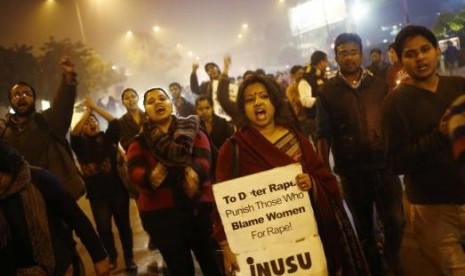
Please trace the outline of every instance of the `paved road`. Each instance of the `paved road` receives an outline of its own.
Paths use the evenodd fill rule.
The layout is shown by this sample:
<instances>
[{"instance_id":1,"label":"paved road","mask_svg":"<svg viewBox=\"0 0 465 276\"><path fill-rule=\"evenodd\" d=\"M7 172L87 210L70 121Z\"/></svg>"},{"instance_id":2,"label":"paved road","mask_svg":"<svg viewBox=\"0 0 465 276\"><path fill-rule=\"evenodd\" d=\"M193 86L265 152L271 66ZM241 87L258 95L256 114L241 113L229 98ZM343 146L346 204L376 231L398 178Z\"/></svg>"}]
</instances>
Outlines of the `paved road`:
<instances>
[{"instance_id":1,"label":"paved road","mask_svg":"<svg viewBox=\"0 0 465 276\"><path fill-rule=\"evenodd\" d=\"M158 251L151 252L147 248L148 237L143 231L135 202L131 199L131 223L133 231L134 241L134 249L135 261L139 267L138 275L162 275L162 273L155 273L148 270L148 265L154 263L162 264L162 259ZM401 255L405 276L415 276L419 275L426 276L430 276L439 275L435 269L423 256L414 238L412 233L407 226L404 237ZM82 245L78 243L78 249L83 259L86 269L87 275L94 276L92 265L90 258ZM122 257L122 253L120 253L117 269L112 272L112 275L131 275L124 272L124 262ZM79 204L86 214L92 219L88 202L86 199L80 199ZM122 251L119 241L118 233L115 228L114 230L118 252ZM197 266L198 275L202 275ZM409 206L405 206L407 210Z\"/></svg>"},{"instance_id":2,"label":"paved road","mask_svg":"<svg viewBox=\"0 0 465 276\"><path fill-rule=\"evenodd\" d=\"M163 275L160 273L156 273L148 271L148 265L153 263L158 264L161 268L162 262L162 258L158 251L149 251L147 248L148 238L143 229L140 220L135 202L131 200L130 208L131 222L134 240L134 253L135 261L139 268L137 275ZM135 275L135 273L131 274L126 273L122 252L121 246L117 229L116 229L114 225L113 230L115 236L116 246L119 253L117 269L113 270L111 275ZM93 270L91 259L83 246L79 242L78 246L78 250L84 262L87 275L91 276L95 274ZM93 221L90 209L90 206L87 199L80 199L78 203L91 220Z\"/></svg>"}]
</instances>

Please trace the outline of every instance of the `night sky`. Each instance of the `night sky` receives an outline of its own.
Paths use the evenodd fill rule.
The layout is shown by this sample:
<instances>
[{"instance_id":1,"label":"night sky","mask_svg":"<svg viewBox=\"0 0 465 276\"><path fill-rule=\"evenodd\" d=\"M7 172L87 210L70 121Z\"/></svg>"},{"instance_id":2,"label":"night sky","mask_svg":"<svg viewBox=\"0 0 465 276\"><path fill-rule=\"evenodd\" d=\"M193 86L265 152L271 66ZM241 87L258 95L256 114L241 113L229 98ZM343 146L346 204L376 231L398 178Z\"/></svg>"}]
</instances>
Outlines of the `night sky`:
<instances>
[{"instance_id":1,"label":"night sky","mask_svg":"<svg viewBox=\"0 0 465 276\"><path fill-rule=\"evenodd\" d=\"M138 33L145 33L153 35L152 28L157 25L161 31L155 35L167 47L175 48L178 44L182 45L186 61L180 65L184 67L183 78L187 79L187 73L192 62L197 56L200 63L212 60L220 64L224 53L232 53L234 68L242 70L248 66L272 66L277 64L267 64L267 59L255 60L253 64L238 64L234 62L243 57L250 57L263 50L262 46L271 47L276 46L277 50L284 45L293 43L288 26L287 9L300 1L294 0L286 0L284 4L276 0L53 0L2 0L0 11L0 46L10 46L16 43L25 44L40 45L53 35L56 39L70 38L74 41L83 40L81 29L88 45L96 50L103 58L116 64L124 62L124 52L120 44L128 30ZM370 4L369 17L358 30L362 37L375 43L387 36L380 32L380 27L404 23L403 0L351 0L347 2L366 2ZM408 0L410 23L429 25L433 24L438 12L448 9L456 9L465 4L458 0ZM82 19L82 28L80 28L78 17L78 9ZM244 31L242 27L243 22L248 24L248 30ZM243 39L238 38L239 33L243 33Z\"/></svg>"}]
</instances>

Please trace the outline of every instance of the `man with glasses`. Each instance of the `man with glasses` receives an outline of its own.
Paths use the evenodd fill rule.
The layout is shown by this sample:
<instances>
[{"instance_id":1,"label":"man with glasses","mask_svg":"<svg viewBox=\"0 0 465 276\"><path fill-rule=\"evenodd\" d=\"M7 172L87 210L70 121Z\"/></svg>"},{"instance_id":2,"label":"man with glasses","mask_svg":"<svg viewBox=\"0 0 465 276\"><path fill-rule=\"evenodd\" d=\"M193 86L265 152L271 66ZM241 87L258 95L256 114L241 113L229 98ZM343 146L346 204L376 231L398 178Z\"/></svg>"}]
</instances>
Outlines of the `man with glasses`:
<instances>
[{"instance_id":1,"label":"man with glasses","mask_svg":"<svg viewBox=\"0 0 465 276\"><path fill-rule=\"evenodd\" d=\"M361 66L362 60L362 44L361 39L357 34L349 33L342 33L335 40L335 54L339 69L338 73L325 84L316 104L317 132L317 149L319 155L329 168L329 153L331 148L334 159L334 170L340 177L345 199L353 216L357 232L370 268L372 275L384 275L389 272L397 275L401 273L399 254L403 229L402 192L399 178L390 169L386 158L383 152L383 143L381 138L380 119L380 106L387 93L387 86L383 79L375 77ZM374 205L384 228L385 241L384 245L384 261L381 256L374 233Z\"/></svg>"},{"instance_id":2,"label":"man with glasses","mask_svg":"<svg viewBox=\"0 0 465 276\"><path fill-rule=\"evenodd\" d=\"M51 103L51 107L43 112L37 112L35 103L37 95L33 87L25 82L18 82L11 87L9 94L9 99L10 105L14 112L7 115L2 128L0 126L0 138L4 139L7 143L18 151L26 160L29 164L47 169L56 175L65 185L69 193L75 198L80 197L84 192L84 188L82 180L76 170L70 151L66 152L69 148L66 138L71 122L76 96L76 75L74 69L74 64L68 59L62 59L61 64L63 71L63 78L60 86ZM64 170L64 165L73 169L73 175L70 175L70 171ZM68 154L66 161L60 159L64 154ZM72 181L70 177L76 177Z\"/></svg>"}]
</instances>

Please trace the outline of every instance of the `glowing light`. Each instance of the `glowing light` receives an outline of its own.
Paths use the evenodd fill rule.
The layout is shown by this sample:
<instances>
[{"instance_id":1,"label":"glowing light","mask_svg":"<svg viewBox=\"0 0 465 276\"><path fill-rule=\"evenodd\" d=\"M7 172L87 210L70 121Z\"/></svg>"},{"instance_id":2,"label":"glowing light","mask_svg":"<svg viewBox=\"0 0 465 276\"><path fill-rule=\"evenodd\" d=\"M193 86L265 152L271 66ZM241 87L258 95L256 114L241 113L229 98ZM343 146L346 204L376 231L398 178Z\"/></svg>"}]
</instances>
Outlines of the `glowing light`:
<instances>
[{"instance_id":1,"label":"glowing light","mask_svg":"<svg viewBox=\"0 0 465 276\"><path fill-rule=\"evenodd\" d=\"M132 37L133 36L133 32L130 30L129 29L126 33L127 38L128 37Z\"/></svg>"},{"instance_id":2,"label":"glowing light","mask_svg":"<svg viewBox=\"0 0 465 276\"><path fill-rule=\"evenodd\" d=\"M247 30L249 26L247 25L249 24L245 23L243 24L242 25L242 29Z\"/></svg>"},{"instance_id":3,"label":"glowing light","mask_svg":"<svg viewBox=\"0 0 465 276\"><path fill-rule=\"evenodd\" d=\"M45 100L41 100L41 106L42 110L46 110L46 109L50 108L50 101Z\"/></svg>"},{"instance_id":4,"label":"glowing light","mask_svg":"<svg viewBox=\"0 0 465 276\"><path fill-rule=\"evenodd\" d=\"M354 19L359 22L359 21L363 20L368 16L369 12L369 7L367 3L355 3L352 7L351 14Z\"/></svg>"},{"instance_id":5,"label":"glowing light","mask_svg":"<svg viewBox=\"0 0 465 276\"><path fill-rule=\"evenodd\" d=\"M160 32L161 28L158 26L154 26L153 29L153 31L157 33Z\"/></svg>"},{"instance_id":6,"label":"glowing light","mask_svg":"<svg viewBox=\"0 0 465 276\"><path fill-rule=\"evenodd\" d=\"M243 38L243 35L242 34L238 34L238 38L241 39Z\"/></svg>"}]
</instances>

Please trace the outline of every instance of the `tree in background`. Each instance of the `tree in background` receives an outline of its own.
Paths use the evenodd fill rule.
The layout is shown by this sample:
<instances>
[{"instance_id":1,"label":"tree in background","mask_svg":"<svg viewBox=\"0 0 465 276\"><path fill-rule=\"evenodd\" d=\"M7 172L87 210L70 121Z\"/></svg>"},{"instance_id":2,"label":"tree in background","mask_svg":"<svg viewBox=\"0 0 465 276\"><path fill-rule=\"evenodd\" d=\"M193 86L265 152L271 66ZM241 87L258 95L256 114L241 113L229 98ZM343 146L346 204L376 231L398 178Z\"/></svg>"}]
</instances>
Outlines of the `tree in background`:
<instances>
[{"instance_id":1,"label":"tree in background","mask_svg":"<svg viewBox=\"0 0 465 276\"><path fill-rule=\"evenodd\" d=\"M440 39L446 39L450 37L458 37L460 42L459 63L459 67L463 66L465 62L465 9L462 9L455 13L449 12L444 12L438 15L437 21L435 25L432 29L435 35Z\"/></svg>"},{"instance_id":2,"label":"tree in background","mask_svg":"<svg viewBox=\"0 0 465 276\"><path fill-rule=\"evenodd\" d=\"M432 29L435 35L440 38L444 38L454 36L458 36L462 44L465 43L465 8L455 13L449 12L445 12L441 13L438 17L435 25Z\"/></svg>"},{"instance_id":3,"label":"tree in background","mask_svg":"<svg viewBox=\"0 0 465 276\"><path fill-rule=\"evenodd\" d=\"M8 96L8 92L11 86L16 82L20 80L33 84L36 84L40 78L40 69L38 59L33 54L33 47L25 45L17 45L7 48L0 46L0 88L1 94L0 101L0 105L5 107L9 105ZM4 114L0 114L1 117Z\"/></svg>"},{"instance_id":4,"label":"tree in background","mask_svg":"<svg viewBox=\"0 0 465 276\"><path fill-rule=\"evenodd\" d=\"M126 77L123 73L116 71L112 69L112 64L103 60L93 49L87 47L80 42L72 42L68 39L58 41L52 37L40 47L40 54L36 56L33 51L33 47L25 45L15 45L14 47L6 48L0 46L0 88L4 95L9 95L5 92L10 88L12 84L20 80L30 83L36 90L39 99L50 100L61 80L61 71L59 62L62 57L67 56L75 63L77 70L79 85L78 97L82 98L105 90L112 86L125 81ZM7 96L0 97L0 105L7 106L9 105Z\"/></svg>"},{"instance_id":5,"label":"tree in background","mask_svg":"<svg viewBox=\"0 0 465 276\"><path fill-rule=\"evenodd\" d=\"M98 92L104 91L111 86L125 81L125 76L120 72L113 70L110 62L103 61L99 55L92 49L87 47L80 42L72 42L68 39L57 41L52 36L41 48L42 54L39 58L39 62L41 69L41 81L40 88L47 94L48 98L54 93L54 89L59 85L61 78L60 71L60 67L58 63L61 57L66 56L70 57L76 65L79 83L78 90L79 88L78 97L80 98L91 95Z\"/></svg>"}]
</instances>

